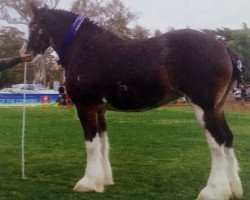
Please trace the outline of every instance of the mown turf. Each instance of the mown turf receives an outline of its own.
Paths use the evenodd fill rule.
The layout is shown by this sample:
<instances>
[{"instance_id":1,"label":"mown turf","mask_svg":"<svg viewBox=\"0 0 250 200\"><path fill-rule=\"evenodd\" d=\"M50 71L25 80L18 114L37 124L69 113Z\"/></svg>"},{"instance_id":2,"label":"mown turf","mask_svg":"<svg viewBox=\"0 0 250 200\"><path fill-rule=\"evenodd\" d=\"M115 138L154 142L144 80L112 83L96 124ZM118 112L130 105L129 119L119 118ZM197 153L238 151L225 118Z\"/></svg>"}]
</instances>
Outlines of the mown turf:
<instances>
[{"instance_id":1,"label":"mown turf","mask_svg":"<svg viewBox=\"0 0 250 200\"><path fill-rule=\"evenodd\" d=\"M72 189L74 185L83 175L86 161L85 146L82 130L74 108L48 107L35 107L27 109L26 146L26 170L27 180L21 180L21 128L22 108L0 108L0 119L1 123L0 136L0 200L106 200L110 199L121 200L154 200L194 200L201 189L205 186L210 168L210 154L205 139L203 131L198 125L192 111L189 107L167 107L140 113L126 113L108 112L107 116L111 148L111 161L114 175L115 185L107 187L104 194L88 193L75 193ZM245 192L243 200L250 200L250 112L227 111L226 115L231 128L235 134L235 150L241 166L241 176Z\"/></svg>"}]
</instances>

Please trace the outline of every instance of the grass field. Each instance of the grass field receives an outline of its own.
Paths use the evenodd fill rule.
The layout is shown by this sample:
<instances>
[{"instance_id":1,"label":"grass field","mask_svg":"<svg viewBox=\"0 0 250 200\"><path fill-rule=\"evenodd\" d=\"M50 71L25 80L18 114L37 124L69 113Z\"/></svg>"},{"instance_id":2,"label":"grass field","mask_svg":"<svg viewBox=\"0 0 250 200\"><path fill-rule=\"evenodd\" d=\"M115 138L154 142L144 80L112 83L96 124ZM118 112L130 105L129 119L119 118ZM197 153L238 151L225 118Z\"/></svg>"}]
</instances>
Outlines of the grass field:
<instances>
[{"instance_id":1,"label":"grass field","mask_svg":"<svg viewBox=\"0 0 250 200\"><path fill-rule=\"evenodd\" d=\"M105 193L101 194L91 193L75 193L72 189L77 181L83 176L86 158L85 153L85 145L82 130L74 108L43 107L27 108L26 148L26 170L27 180L21 180L21 128L22 108L0 108L0 120L1 124L0 133L0 200L106 200L110 199L119 200L194 200L201 189L205 186L210 169L210 153L206 143L203 130L198 126L193 113L188 106L182 107L167 107L140 113L122 113L108 112L107 116L111 148L111 161L113 169L115 185L106 188ZM250 200L250 111L227 110L226 115L231 128L235 136L235 149L241 168L241 176L245 194L243 200Z\"/></svg>"}]
</instances>

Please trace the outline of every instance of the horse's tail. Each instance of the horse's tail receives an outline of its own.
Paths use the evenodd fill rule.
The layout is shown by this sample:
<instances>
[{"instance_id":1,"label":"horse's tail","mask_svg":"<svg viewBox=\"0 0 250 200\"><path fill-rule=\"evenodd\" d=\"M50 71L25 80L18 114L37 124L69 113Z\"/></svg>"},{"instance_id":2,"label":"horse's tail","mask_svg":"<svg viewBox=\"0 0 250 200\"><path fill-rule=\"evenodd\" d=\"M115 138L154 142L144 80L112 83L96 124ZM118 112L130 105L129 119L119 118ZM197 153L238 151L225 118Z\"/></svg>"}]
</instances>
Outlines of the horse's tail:
<instances>
[{"instance_id":1,"label":"horse's tail","mask_svg":"<svg viewBox=\"0 0 250 200\"><path fill-rule=\"evenodd\" d=\"M242 84L244 87L245 85L244 75L245 73L245 67L242 62L242 60L239 54L234 51L228 47L227 46L227 50L231 59L231 60L233 67L233 79L238 81L237 85Z\"/></svg>"}]
</instances>

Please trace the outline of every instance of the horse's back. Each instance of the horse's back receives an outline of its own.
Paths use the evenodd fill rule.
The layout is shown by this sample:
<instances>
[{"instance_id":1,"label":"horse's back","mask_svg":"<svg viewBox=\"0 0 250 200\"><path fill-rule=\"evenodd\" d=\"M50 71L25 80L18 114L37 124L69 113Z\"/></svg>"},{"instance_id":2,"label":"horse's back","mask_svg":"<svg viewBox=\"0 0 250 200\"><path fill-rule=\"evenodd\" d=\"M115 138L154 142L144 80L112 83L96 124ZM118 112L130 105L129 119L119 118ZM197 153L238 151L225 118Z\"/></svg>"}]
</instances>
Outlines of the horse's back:
<instances>
[{"instance_id":1,"label":"horse's back","mask_svg":"<svg viewBox=\"0 0 250 200\"><path fill-rule=\"evenodd\" d=\"M230 78L232 72L230 59L224 44L214 37L202 32L185 29L166 33L161 36L139 41L123 40L116 44L112 44L103 38L104 45L81 57L86 57L86 59L78 59L79 63L73 63L80 68L69 74L68 81L71 82L72 90L78 92L72 95L83 101L98 101L103 97L107 99L115 108L123 110L130 110L143 109L149 107L154 107L163 103L172 101L181 96L181 94L185 94L195 101L201 101L207 104L214 104L213 100L220 91L214 92L222 84L226 85Z\"/></svg>"}]
</instances>

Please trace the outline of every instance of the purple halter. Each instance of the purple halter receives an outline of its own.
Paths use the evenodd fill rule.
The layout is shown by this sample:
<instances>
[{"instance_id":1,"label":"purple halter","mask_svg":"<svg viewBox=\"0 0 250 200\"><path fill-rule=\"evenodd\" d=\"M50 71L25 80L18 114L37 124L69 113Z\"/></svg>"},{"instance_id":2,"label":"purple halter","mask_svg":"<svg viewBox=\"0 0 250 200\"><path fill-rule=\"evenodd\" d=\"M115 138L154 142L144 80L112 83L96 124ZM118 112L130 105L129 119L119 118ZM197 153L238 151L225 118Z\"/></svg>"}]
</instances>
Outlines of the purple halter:
<instances>
[{"instance_id":1,"label":"purple halter","mask_svg":"<svg viewBox=\"0 0 250 200\"><path fill-rule=\"evenodd\" d=\"M73 24L71 26L65 38L59 54L60 58L58 61L58 64L61 64L61 58L62 60L67 50L72 42L74 38L74 37L81 26L85 19L85 17L81 15L78 15L78 16L75 20Z\"/></svg>"}]
</instances>

